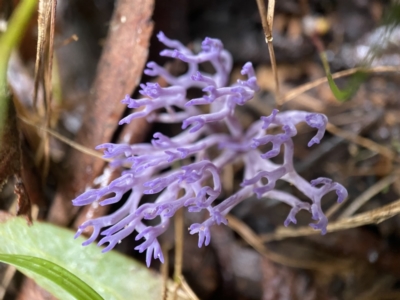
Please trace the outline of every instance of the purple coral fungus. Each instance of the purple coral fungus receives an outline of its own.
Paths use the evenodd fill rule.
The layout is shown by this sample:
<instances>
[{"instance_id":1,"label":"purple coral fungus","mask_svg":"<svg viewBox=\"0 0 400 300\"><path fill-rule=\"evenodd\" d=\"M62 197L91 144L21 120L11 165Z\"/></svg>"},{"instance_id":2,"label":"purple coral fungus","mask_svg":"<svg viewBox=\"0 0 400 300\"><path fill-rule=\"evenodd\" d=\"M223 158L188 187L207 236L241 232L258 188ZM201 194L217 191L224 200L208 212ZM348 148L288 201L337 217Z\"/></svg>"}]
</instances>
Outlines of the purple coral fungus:
<instances>
[{"instance_id":1,"label":"purple coral fungus","mask_svg":"<svg viewBox=\"0 0 400 300\"><path fill-rule=\"evenodd\" d=\"M179 77L173 76L164 68L150 61L144 74L163 77L170 86L164 88L155 83L142 84L140 92L146 98L134 100L128 96L121 101L130 108L141 108L121 120L120 124L128 123L137 118L146 117L153 121L165 123L182 123L182 132L172 138L159 133L154 133L151 143L129 145L108 143L96 147L104 150L104 157L113 159L112 166L131 166L121 176L102 188L88 190L72 201L75 206L82 206L98 201L100 205L108 205L120 201L123 195L130 191L129 197L122 207L110 215L87 221L80 226L76 234L77 237L88 227L93 227L93 233L82 245L89 245L101 235L99 245L108 244L103 252L109 251L121 240L134 231L138 232L136 240L144 238L144 242L135 249L141 252L147 251L146 263L149 267L152 258L163 261L163 255L157 237L166 231L172 216L180 207L188 207L189 212L208 211L210 217L201 224L192 224L189 229L190 233L199 235L199 247L210 244L210 227L214 225L227 224L226 214L239 203L254 194L259 198L266 197L281 201L293 207L283 225L296 224L296 214L301 210L309 211L316 222L309 225L326 234L327 219L321 208L321 198L333 189L337 194L339 203L347 197L347 191L343 186L327 178L319 178L308 182L295 172L293 165L293 138L297 133L296 124L304 122L318 131L307 146L319 143L325 132L327 117L323 114L300 111L279 112L275 110L268 116L263 117L245 130L234 114L236 105L243 105L250 100L259 89L252 64L248 62L243 67L241 72L248 80L239 80L231 86L226 86L232 66L232 57L219 40L207 38L202 42L202 51L197 55L177 41L170 40L161 32L157 35L161 43L174 50L163 50L160 55L179 59L188 64L188 71ZM222 188L219 172L224 166L238 160L244 161L244 178L239 190L226 199L219 199ZM275 189L277 180L287 181L299 189L312 203L304 202L292 195ZM191 87L201 88L206 94L201 98L187 99L186 92ZM210 62L216 71L213 75L199 71L199 63ZM165 170L175 162L190 157L192 162L178 169ZM139 204L144 194L159 194L154 203ZM282 145L284 149L283 164L276 164L269 160L280 153ZM228 133L214 131L213 123L222 123L226 125ZM147 226L141 221L154 219L159 216L161 220L158 226ZM209 160L208 150L214 146L219 146L219 155ZM273 148L265 153L260 153L259 146L271 143ZM281 127L284 133L270 134L267 130L276 127ZM209 105L209 113L204 113L198 109L198 105ZM218 205L213 204L217 199L221 200ZM165 112L159 112L159 108L165 108ZM263 184L262 178L267 179L267 183Z\"/></svg>"}]
</instances>

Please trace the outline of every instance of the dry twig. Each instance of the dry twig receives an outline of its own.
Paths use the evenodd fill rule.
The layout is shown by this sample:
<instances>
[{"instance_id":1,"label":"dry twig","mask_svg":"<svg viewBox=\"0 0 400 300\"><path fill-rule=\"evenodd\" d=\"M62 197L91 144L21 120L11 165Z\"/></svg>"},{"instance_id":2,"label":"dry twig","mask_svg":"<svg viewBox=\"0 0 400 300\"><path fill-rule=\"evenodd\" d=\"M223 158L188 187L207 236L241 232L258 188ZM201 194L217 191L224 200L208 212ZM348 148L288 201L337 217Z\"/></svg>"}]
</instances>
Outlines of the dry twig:
<instances>
[{"instance_id":1,"label":"dry twig","mask_svg":"<svg viewBox=\"0 0 400 300\"><path fill-rule=\"evenodd\" d=\"M346 261L343 260L338 263L332 264L332 261L328 264L321 262L315 261L311 261L295 259L291 257L284 256L280 254L273 252L269 250L264 246L263 241L258 235L251 230L248 226L238 219L231 215L228 215L227 217L230 227L236 232L250 245L259 253L267 258L272 261L286 266L297 268L310 269L322 271L322 272L327 271L327 269L337 268L337 270L343 268L347 268L348 265Z\"/></svg>"},{"instance_id":2,"label":"dry twig","mask_svg":"<svg viewBox=\"0 0 400 300\"><path fill-rule=\"evenodd\" d=\"M23 117L19 116L19 119L25 123L38 129L44 131L59 140L80 152L107 162L111 161L112 160L103 158L102 152L96 151L81 145L76 142L65 137L55 131L43 126L37 125L32 122L29 120Z\"/></svg>"},{"instance_id":3,"label":"dry twig","mask_svg":"<svg viewBox=\"0 0 400 300\"><path fill-rule=\"evenodd\" d=\"M356 215L353 217L340 220L336 222L331 222L327 227L327 233L332 232L358 227L370 224L378 224L400 213L400 199L390 204L380 208ZM264 242L268 242L276 240L280 240L291 237L295 237L313 235L321 233L307 226L294 228L287 228L282 226L277 228L273 233L263 235L260 239Z\"/></svg>"},{"instance_id":4,"label":"dry twig","mask_svg":"<svg viewBox=\"0 0 400 300\"><path fill-rule=\"evenodd\" d=\"M352 203L342 214L339 218L340 219L351 216L354 212L358 209L387 186L393 183L396 179L398 175L390 174L373 185L356 198L350 202ZM328 219L338 211L342 204L340 203L336 203L327 211L326 215Z\"/></svg>"},{"instance_id":5,"label":"dry twig","mask_svg":"<svg viewBox=\"0 0 400 300\"><path fill-rule=\"evenodd\" d=\"M354 133L347 131L341 129L330 123L328 123L326 127L326 130L331 133L342 138L364 147L374 152L376 152L386 157L391 160L398 160L397 156L396 155L392 150L373 141L369 139L360 136Z\"/></svg>"},{"instance_id":6,"label":"dry twig","mask_svg":"<svg viewBox=\"0 0 400 300\"><path fill-rule=\"evenodd\" d=\"M341 214L339 218L340 219L344 219L349 217L352 215L362 206L374 196L391 184L396 180L398 180L398 174L396 174L392 173L385 177L380 180L365 191L359 196L354 200L351 203Z\"/></svg>"},{"instance_id":7,"label":"dry twig","mask_svg":"<svg viewBox=\"0 0 400 300\"><path fill-rule=\"evenodd\" d=\"M279 89L279 82L277 70L275 54L273 46L273 34L272 36L273 22L274 14L275 0L268 0L268 12L265 7L264 0L257 0L258 9L260 14L263 28L265 36L265 40L268 46L269 53L270 57L271 65L275 81L275 99L278 106L282 104L279 95L280 94Z\"/></svg>"},{"instance_id":8,"label":"dry twig","mask_svg":"<svg viewBox=\"0 0 400 300\"><path fill-rule=\"evenodd\" d=\"M175 286L173 293L173 299L175 300L177 296L177 289L181 288L182 276L182 271L183 249L183 241L184 237L183 226L183 210L181 207L176 213L174 218L175 230L175 255L174 274L173 278Z\"/></svg>"},{"instance_id":9,"label":"dry twig","mask_svg":"<svg viewBox=\"0 0 400 300\"><path fill-rule=\"evenodd\" d=\"M161 264L161 268L160 272L162 276L162 285L161 298L162 300L166 300L168 295L168 290L167 286L169 278L168 272L169 268L169 258L168 253L169 247L166 247L166 245L163 245L162 250L164 254L165 252L164 262L165 263Z\"/></svg>"}]
</instances>

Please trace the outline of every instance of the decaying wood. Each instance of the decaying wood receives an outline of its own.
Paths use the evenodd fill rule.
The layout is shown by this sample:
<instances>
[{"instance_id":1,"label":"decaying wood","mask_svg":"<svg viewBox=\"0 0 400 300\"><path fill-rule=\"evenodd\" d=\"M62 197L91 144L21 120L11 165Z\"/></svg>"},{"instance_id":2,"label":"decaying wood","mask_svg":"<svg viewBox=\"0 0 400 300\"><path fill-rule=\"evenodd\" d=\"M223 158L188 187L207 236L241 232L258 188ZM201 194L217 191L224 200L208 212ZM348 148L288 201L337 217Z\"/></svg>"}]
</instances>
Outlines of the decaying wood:
<instances>
[{"instance_id":1,"label":"decaying wood","mask_svg":"<svg viewBox=\"0 0 400 300\"><path fill-rule=\"evenodd\" d=\"M154 0L119 0L116 5L110 25L109 32L98 67L91 94L86 105L86 111L82 126L75 140L80 144L89 148L93 148L102 143L110 142L123 112L126 107L119 102L127 94L131 94L140 81L143 68L147 58L149 41L152 31L153 25L150 20L153 10ZM77 209L72 207L71 200L84 191L86 187L91 186L93 181L101 172L104 166L104 161L81 153L72 149L65 170L66 176L58 190L49 215L49 221L62 225L68 224L76 213Z\"/></svg>"}]
</instances>

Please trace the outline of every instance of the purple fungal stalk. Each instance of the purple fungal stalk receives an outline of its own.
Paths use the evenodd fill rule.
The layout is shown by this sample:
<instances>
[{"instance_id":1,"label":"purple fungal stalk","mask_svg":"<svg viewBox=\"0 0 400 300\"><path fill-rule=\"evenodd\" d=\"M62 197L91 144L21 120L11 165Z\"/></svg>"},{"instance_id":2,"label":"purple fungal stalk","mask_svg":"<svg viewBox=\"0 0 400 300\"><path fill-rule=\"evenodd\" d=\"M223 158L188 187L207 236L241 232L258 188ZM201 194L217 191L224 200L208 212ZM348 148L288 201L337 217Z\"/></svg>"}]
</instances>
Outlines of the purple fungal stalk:
<instances>
[{"instance_id":1,"label":"purple fungal stalk","mask_svg":"<svg viewBox=\"0 0 400 300\"><path fill-rule=\"evenodd\" d=\"M208 211L210 217L200 224L192 224L189 229L190 233L199 235L198 246L209 245L211 237L210 229L213 225L227 224L226 215L233 207L254 194L259 198L272 198L283 202L293 207L283 225L296 224L296 214L301 210L308 210L316 222L309 225L326 234L327 219L321 208L321 198L331 191L336 191L338 203L347 198L347 191L342 185L327 178L319 178L308 182L295 172L293 165L293 138L297 133L296 124L304 122L318 131L308 144L309 147L319 143L325 132L327 117L323 114L300 111L279 112L275 110L269 115L254 123L245 131L234 113L236 105L243 105L250 100L259 89L252 64L248 62L243 67L241 72L247 79L238 81L231 86L227 86L233 58L218 39L206 38L202 43L202 50L197 55L177 41L168 39L161 31L158 35L159 41L172 50L163 50L159 55L179 59L188 64L188 72L178 77L173 76L164 68L150 61L144 73L151 76L162 76L170 86L164 88L156 83L140 84L143 99L132 99L128 95L121 101L130 108L141 108L121 120L120 124L128 123L137 118L145 117L152 121L164 123L182 123L183 132L173 137L168 137L159 132L155 133L151 142L131 145L110 143L99 145L96 149L104 149L104 157L113 159L112 166L127 166L131 167L107 186L88 190L72 201L75 206L82 206L97 202L101 205L108 205L120 201L123 195L129 192L129 197L122 207L110 215L87 221L79 227L76 237L89 227L93 227L93 233L82 245L88 245L102 235L98 245L108 244L102 251L108 252L120 241L134 231L138 233L135 240L144 239L143 243L134 249L140 252L147 251L146 260L148 267L152 258L165 261L157 237L166 231L173 215L180 207L187 207L189 212ZM227 199L220 199L221 187L220 171L224 166L239 160L244 161L244 178L240 188ZM310 199L310 203L302 201L293 195L275 189L277 180L284 180L295 186ZM186 91L193 87L202 89L206 94L201 98L187 99ZM199 71L199 63L210 62L216 71L213 75ZM159 194L154 203L139 204L144 194ZM282 165L269 161L280 153L282 145L284 150ZM159 216L161 221L157 226L146 226L142 220L151 220ZM271 143L273 149L262 154L258 147ZM280 127L283 132L276 134L267 133L273 127ZM226 125L227 130L216 132L216 123ZM170 168L177 160L187 164L179 168ZM209 105L209 114L198 109L199 105ZM219 148L219 154L210 159L210 150Z\"/></svg>"}]
</instances>

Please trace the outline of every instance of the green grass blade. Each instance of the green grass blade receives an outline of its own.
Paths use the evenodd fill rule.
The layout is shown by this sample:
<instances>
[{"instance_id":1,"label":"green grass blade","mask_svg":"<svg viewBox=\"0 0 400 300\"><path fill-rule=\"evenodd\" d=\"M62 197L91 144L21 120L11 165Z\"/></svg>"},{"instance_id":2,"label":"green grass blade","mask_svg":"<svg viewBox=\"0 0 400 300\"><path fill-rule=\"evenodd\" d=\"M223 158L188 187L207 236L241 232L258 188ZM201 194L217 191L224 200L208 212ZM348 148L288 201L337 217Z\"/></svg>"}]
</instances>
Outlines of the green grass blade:
<instances>
[{"instance_id":1,"label":"green grass blade","mask_svg":"<svg viewBox=\"0 0 400 300\"><path fill-rule=\"evenodd\" d=\"M72 273L52 262L47 260L32 256L0 254L0 261L14 266L22 271L27 270L44 277L56 284L78 300L104 300L101 296L89 286Z\"/></svg>"},{"instance_id":2,"label":"green grass blade","mask_svg":"<svg viewBox=\"0 0 400 300\"><path fill-rule=\"evenodd\" d=\"M327 57L325 52L320 52L320 56L328 82L330 88L336 99L342 102L346 101L352 97L358 89L362 83L367 79L367 73L360 71L358 71L352 76L348 85L345 89L339 89L334 80L331 73Z\"/></svg>"},{"instance_id":3,"label":"green grass blade","mask_svg":"<svg viewBox=\"0 0 400 300\"><path fill-rule=\"evenodd\" d=\"M12 51L19 43L23 36L23 34L31 17L35 10L37 4L37 0L22 0L17 7L10 18L8 24L7 29L4 33L0 35L0 135L7 115L9 102L11 101L9 94L7 83L7 71L8 61Z\"/></svg>"}]
</instances>

